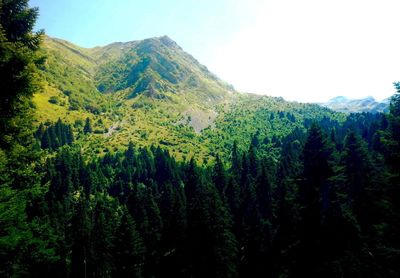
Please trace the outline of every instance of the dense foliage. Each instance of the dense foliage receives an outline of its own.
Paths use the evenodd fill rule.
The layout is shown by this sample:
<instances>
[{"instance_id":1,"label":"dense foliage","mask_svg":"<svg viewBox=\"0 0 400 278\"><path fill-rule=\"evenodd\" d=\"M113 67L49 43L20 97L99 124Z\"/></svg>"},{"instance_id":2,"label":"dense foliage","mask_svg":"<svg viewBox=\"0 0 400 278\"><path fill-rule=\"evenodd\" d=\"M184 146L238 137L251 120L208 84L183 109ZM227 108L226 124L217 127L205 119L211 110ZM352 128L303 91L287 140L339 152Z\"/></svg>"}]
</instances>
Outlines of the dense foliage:
<instances>
[{"instance_id":1,"label":"dense foliage","mask_svg":"<svg viewBox=\"0 0 400 278\"><path fill-rule=\"evenodd\" d=\"M298 129L279 142L281 154L277 162L260 152L264 143L252 140L247 151L240 152L235 143L228 159L217 158L212 167L197 166L194 160L180 163L160 148L137 148L131 143L126 151L107 154L103 157L86 162L77 146L63 146L54 157L48 158L38 171L44 174L40 183L47 189L45 195L32 199L29 207L25 208L26 218L38 220L45 228L37 235L46 238L47 251L40 260L25 254L22 261L12 261L13 266L26 271L33 277L55 275L65 277L168 277L172 276L193 277L252 277L256 276L277 277L396 277L400 271L395 263L399 258L399 243L395 233L399 227L397 154L399 145L394 144L394 130L398 122L394 113L396 102L394 98L392 114L352 114L342 125L335 121L310 124L307 134Z\"/></svg>"},{"instance_id":2,"label":"dense foliage","mask_svg":"<svg viewBox=\"0 0 400 278\"><path fill-rule=\"evenodd\" d=\"M60 147L65 145L69 145L73 143L74 139L72 128L70 125L64 124L60 119L54 124L50 124L46 127L42 123L38 128L35 134L35 138L40 142L40 146L44 149L55 150Z\"/></svg>"},{"instance_id":3,"label":"dense foliage","mask_svg":"<svg viewBox=\"0 0 400 278\"><path fill-rule=\"evenodd\" d=\"M103 155L88 156L86 150L104 124L102 119L83 112L73 126L62 120L47 122L34 131L30 112L33 108L30 102L33 93L37 91L37 68L42 66L37 50L40 42L40 33L31 33L38 11L29 7L26 0L1 1L0 10L0 70L3 81L0 109L0 276L5 277L399 277L400 244L398 233L400 226L400 85L395 83L398 93L392 98L389 114L352 114L346 117L314 106L288 103L280 99L244 97L228 108L222 106L215 128L203 131L203 145L211 144L212 161L200 165L195 157L188 159L176 158L159 146L144 147L130 142L127 148L105 149ZM161 70L156 63L163 63L161 73L168 73L165 69L176 66L158 59L149 59L149 70ZM185 140L194 145L199 139L189 132ZM107 64L98 81L105 82ZM122 85L116 79L114 84L105 90ZM174 43L163 37L164 45ZM173 84L176 76L166 77ZM242 109L234 106L248 102ZM182 123L178 133L186 128Z\"/></svg>"}]
</instances>

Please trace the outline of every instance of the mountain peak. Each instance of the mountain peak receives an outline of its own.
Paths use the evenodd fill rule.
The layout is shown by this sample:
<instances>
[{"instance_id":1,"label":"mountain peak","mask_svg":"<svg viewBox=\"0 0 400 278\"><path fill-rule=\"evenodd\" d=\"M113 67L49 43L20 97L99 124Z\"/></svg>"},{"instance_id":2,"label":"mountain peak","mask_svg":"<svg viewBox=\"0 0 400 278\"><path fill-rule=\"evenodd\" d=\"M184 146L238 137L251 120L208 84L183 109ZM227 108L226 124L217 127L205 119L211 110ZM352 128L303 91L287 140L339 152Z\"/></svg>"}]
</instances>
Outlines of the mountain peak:
<instances>
[{"instance_id":1,"label":"mountain peak","mask_svg":"<svg viewBox=\"0 0 400 278\"><path fill-rule=\"evenodd\" d=\"M353 99L342 96L331 98L328 102L320 104L322 105L336 111L341 112L349 113L360 112L384 112L388 110L388 103L383 101L381 102L376 101L374 97L370 96L364 98L358 99Z\"/></svg>"},{"instance_id":2,"label":"mountain peak","mask_svg":"<svg viewBox=\"0 0 400 278\"><path fill-rule=\"evenodd\" d=\"M142 46L150 50L156 50L160 48L161 47L165 47L170 49L174 49L181 50L183 49L173 40L169 37L165 35L164 36L148 38L140 41L136 41L137 44Z\"/></svg>"},{"instance_id":3,"label":"mountain peak","mask_svg":"<svg viewBox=\"0 0 400 278\"><path fill-rule=\"evenodd\" d=\"M158 39L165 45L169 47L173 46L174 47L179 45L176 42L166 35L163 36L159 37Z\"/></svg>"},{"instance_id":4,"label":"mountain peak","mask_svg":"<svg viewBox=\"0 0 400 278\"><path fill-rule=\"evenodd\" d=\"M233 88L218 78L192 56L184 51L177 43L168 36L163 36L127 42L115 42L102 47L88 48L82 48L66 41L48 37L46 44L46 51L53 53L56 57L66 56L65 63L76 62L76 68L81 68L89 81L93 82L98 91L104 93L114 93L123 90L125 96L129 99L142 94L155 98L165 98L169 94L183 94L187 96L191 95L200 102L213 102L222 100Z\"/></svg>"},{"instance_id":5,"label":"mountain peak","mask_svg":"<svg viewBox=\"0 0 400 278\"><path fill-rule=\"evenodd\" d=\"M345 101L349 100L347 97L343 96L338 96L333 98L332 98L327 102L332 103L333 103Z\"/></svg>"}]
</instances>

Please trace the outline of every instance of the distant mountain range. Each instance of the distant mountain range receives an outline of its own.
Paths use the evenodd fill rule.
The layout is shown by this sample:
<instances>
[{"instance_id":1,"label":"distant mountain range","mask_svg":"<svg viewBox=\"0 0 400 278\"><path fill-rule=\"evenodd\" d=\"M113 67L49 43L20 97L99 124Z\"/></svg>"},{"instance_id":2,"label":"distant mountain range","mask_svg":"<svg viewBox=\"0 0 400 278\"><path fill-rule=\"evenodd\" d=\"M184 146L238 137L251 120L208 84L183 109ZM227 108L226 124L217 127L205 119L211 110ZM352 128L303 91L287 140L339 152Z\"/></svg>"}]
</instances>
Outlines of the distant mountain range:
<instances>
[{"instance_id":1,"label":"distant mountain range","mask_svg":"<svg viewBox=\"0 0 400 278\"><path fill-rule=\"evenodd\" d=\"M382 101L377 101L371 96L365 98L357 99L348 98L343 96L339 96L329 100L328 102L323 103L319 103L320 105L331 109L338 112L351 113L371 112L374 113L384 112L388 112L389 108L390 98L388 98Z\"/></svg>"}]
</instances>

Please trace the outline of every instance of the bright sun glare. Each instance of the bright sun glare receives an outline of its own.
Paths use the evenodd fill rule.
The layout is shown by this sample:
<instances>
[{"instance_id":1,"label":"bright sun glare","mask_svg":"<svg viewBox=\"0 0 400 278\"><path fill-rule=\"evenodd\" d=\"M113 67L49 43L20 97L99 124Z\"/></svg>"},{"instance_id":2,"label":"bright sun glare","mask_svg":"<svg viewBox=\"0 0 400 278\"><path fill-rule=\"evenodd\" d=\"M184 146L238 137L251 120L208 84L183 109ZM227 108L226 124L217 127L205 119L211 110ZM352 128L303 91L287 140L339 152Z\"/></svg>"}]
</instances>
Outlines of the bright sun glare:
<instances>
[{"instance_id":1,"label":"bright sun glare","mask_svg":"<svg viewBox=\"0 0 400 278\"><path fill-rule=\"evenodd\" d=\"M242 91L279 96L289 100L308 101L325 101L333 96L343 95L355 98L359 97L372 96L379 100L391 96L394 91L392 83L400 79L400 38L397 34L400 23L398 12L400 8L400 2L396 0L373 1L375 0L333 1L307 0L302 1L289 0L285 1L266 1L256 15L253 23L240 30L227 41L215 49L208 65L210 69Z\"/></svg>"}]
</instances>

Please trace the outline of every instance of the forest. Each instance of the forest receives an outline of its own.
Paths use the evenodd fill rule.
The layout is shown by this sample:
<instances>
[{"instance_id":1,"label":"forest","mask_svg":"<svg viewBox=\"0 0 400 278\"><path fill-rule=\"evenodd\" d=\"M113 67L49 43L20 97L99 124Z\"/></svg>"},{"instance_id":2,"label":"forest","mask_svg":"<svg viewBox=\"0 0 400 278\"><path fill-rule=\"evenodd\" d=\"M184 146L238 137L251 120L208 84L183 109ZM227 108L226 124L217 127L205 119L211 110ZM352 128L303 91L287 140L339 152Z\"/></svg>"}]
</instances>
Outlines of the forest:
<instances>
[{"instance_id":1,"label":"forest","mask_svg":"<svg viewBox=\"0 0 400 278\"><path fill-rule=\"evenodd\" d=\"M46 59L38 53L43 32L32 32L38 13L37 9L29 8L27 0L1 1L0 10L0 74L2 81L0 109L0 277L399 277L400 273L400 143L400 83L395 83L396 94L391 98L390 113L361 113L348 115L344 121L331 117L306 121L287 136L275 137L272 143L280 155L271 157L265 150L266 142L254 134L244 140L250 142L243 150L235 140L231 149L214 157L213 163L200 163L196 158L178 159L160 146L141 147L126 141L127 147L88 158L80 145L74 143L77 137L88 138L93 131L91 120L87 117L82 130L60 120L52 123L34 124L32 96L40 87L38 70Z\"/></svg>"}]
</instances>

